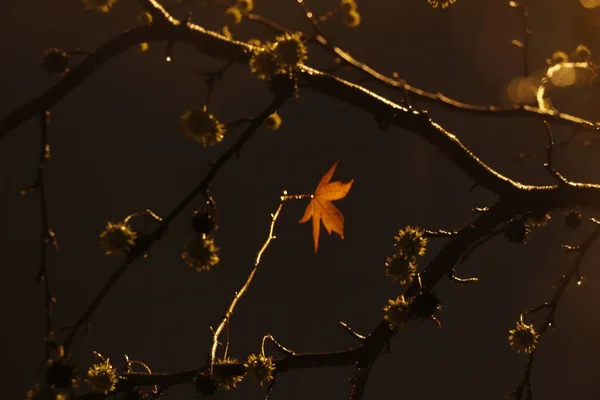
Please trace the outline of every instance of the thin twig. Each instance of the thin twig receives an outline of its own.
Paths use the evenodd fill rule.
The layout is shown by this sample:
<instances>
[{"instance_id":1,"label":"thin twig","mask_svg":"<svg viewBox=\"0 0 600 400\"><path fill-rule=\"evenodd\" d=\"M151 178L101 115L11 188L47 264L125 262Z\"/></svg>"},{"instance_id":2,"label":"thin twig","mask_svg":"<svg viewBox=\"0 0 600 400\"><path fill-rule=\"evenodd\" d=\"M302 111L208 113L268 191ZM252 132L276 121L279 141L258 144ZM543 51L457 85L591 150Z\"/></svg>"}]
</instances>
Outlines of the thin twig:
<instances>
[{"instance_id":1,"label":"thin twig","mask_svg":"<svg viewBox=\"0 0 600 400\"><path fill-rule=\"evenodd\" d=\"M46 328L45 341L46 345L44 362L50 359L51 353L56 344L52 321L52 317L53 305L56 300L52 293L49 275L47 265L47 248L50 243L58 252L58 243L55 235L49 225L48 207L46 196L45 170L47 161L51 158L50 147L48 140L48 128L50 115L50 111L44 111L40 116L40 152L36 180L26 189L21 190L21 195L26 195L35 190L39 192L40 215L40 260L39 269L35 279L37 283L44 283L45 312Z\"/></svg>"},{"instance_id":2,"label":"thin twig","mask_svg":"<svg viewBox=\"0 0 600 400\"><path fill-rule=\"evenodd\" d=\"M279 351L287 356L296 354L295 352L289 349L284 346L274 338L271 334L266 334L263 338L262 346L261 347L264 352L264 344L267 338L275 347L279 350Z\"/></svg>"},{"instance_id":3,"label":"thin twig","mask_svg":"<svg viewBox=\"0 0 600 400\"><path fill-rule=\"evenodd\" d=\"M248 289L258 269L263 254L266 250L275 236L273 235L276 222L284 205L285 201L289 200L293 196L288 196L285 190L280 198L280 202L275 212L271 216L271 222L268 236L258 253L255 259L254 265L249 274L243 286L235 294L227 310L221 320L220 324L214 332L210 355L210 372L212 376L214 366L216 359L216 352L219 341L219 337L225 326L229 324L230 319L238 302Z\"/></svg>"},{"instance_id":4,"label":"thin twig","mask_svg":"<svg viewBox=\"0 0 600 400\"><path fill-rule=\"evenodd\" d=\"M558 172L554 169L553 164L553 154L555 146L554 140L551 128L548 122L544 120L548 142L548 145L546 149L546 156L547 160L544 166L549 173L556 179L559 184L564 184L569 182Z\"/></svg>"},{"instance_id":5,"label":"thin twig","mask_svg":"<svg viewBox=\"0 0 600 400\"><path fill-rule=\"evenodd\" d=\"M343 321L339 321L339 322L352 337L362 342L366 339L366 336L360 334L351 328L348 324Z\"/></svg>"},{"instance_id":6,"label":"thin twig","mask_svg":"<svg viewBox=\"0 0 600 400\"><path fill-rule=\"evenodd\" d=\"M453 231L445 230L438 230L434 231L425 229L424 232L424 236L430 238L450 238L458 233L456 232L458 231L451 230Z\"/></svg>"},{"instance_id":7,"label":"thin twig","mask_svg":"<svg viewBox=\"0 0 600 400\"><path fill-rule=\"evenodd\" d=\"M53 305L56 301L52 293L49 275L47 265L47 247L49 243L58 251L58 244L54 233L49 226L49 221L47 205L46 193L45 172L46 162L51 158L50 147L48 140L48 127L50 115L50 111L45 111L40 117L41 138L40 155L37 178L34 187L38 189L39 194L41 219L40 242L40 267L35 281L44 282L46 317L46 350L45 357L47 361L50 357L52 348L55 343L55 337L52 325L52 315Z\"/></svg>"},{"instance_id":8,"label":"thin twig","mask_svg":"<svg viewBox=\"0 0 600 400\"><path fill-rule=\"evenodd\" d=\"M197 71L197 73L205 78L205 83L207 87L207 92L204 107L208 108L213 91L215 86L217 82L221 80L226 71L234 64L234 60L229 60L224 66L215 71L205 72L201 71Z\"/></svg>"}]
</instances>

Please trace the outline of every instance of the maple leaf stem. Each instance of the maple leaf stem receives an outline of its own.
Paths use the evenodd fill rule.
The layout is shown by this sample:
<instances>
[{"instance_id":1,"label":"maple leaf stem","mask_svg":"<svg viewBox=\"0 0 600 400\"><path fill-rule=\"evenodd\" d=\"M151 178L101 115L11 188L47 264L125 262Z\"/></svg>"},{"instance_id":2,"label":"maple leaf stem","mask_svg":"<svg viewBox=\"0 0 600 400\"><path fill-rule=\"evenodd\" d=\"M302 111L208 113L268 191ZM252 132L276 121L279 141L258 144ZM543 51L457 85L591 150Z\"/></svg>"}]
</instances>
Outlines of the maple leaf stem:
<instances>
[{"instance_id":1,"label":"maple leaf stem","mask_svg":"<svg viewBox=\"0 0 600 400\"><path fill-rule=\"evenodd\" d=\"M293 200L297 200L309 198L311 199L315 196L312 194L305 194L291 195L287 195L287 193L285 190L284 193L280 198L282 201Z\"/></svg>"}]
</instances>

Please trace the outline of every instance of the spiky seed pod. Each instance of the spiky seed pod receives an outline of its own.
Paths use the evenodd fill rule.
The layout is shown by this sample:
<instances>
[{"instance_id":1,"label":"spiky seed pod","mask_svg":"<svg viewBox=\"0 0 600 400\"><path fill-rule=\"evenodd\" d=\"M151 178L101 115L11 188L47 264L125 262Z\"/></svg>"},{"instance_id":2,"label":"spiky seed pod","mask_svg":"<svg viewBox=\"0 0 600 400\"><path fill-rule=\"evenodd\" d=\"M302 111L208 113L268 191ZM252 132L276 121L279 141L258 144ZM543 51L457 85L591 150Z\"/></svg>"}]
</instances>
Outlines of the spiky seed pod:
<instances>
[{"instance_id":1,"label":"spiky seed pod","mask_svg":"<svg viewBox=\"0 0 600 400\"><path fill-rule=\"evenodd\" d=\"M443 9L444 9L456 3L456 0L427 0L430 5L434 8L440 7Z\"/></svg>"},{"instance_id":2,"label":"spiky seed pod","mask_svg":"<svg viewBox=\"0 0 600 400\"><path fill-rule=\"evenodd\" d=\"M527 235L529 232L527 225L520 219L514 219L506 225L506 228L504 234L507 239L509 243L515 243L524 244L527 240Z\"/></svg>"},{"instance_id":3,"label":"spiky seed pod","mask_svg":"<svg viewBox=\"0 0 600 400\"><path fill-rule=\"evenodd\" d=\"M100 235L100 241L106 255L115 255L128 253L134 245L138 235L129 225L121 222L108 222L105 228Z\"/></svg>"},{"instance_id":4,"label":"spiky seed pod","mask_svg":"<svg viewBox=\"0 0 600 400\"><path fill-rule=\"evenodd\" d=\"M238 383L242 381L244 376L234 375L219 375L215 370L215 376L216 382L219 388L226 390L230 390L236 387ZM240 362L233 358L225 357L225 358L217 360L215 364L216 365L238 364Z\"/></svg>"},{"instance_id":5,"label":"spiky seed pod","mask_svg":"<svg viewBox=\"0 0 600 400\"><path fill-rule=\"evenodd\" d=\"M117 374L117 370L110 363L108 358L104 361L93 365L88 371L86 382L92 387L95 392L102 393L106 395L114 391L117 383L119 379Z\"/></svg>"},{"instance_id":6,"label":"spiky seed pod","mask_svg":"<svg viewBox=\"0 0 600 400\"><path fill-rule=\"evenodd\" d=\"M344 16L344 17L343 21L345 25L351 28L354 28L359 26L361 22L361 16L359 12L355 9L352 9L347 12Z\"/></svg>"},{"instance_id":7,"label":"spiky seed pod","mask_svg":"<svg viewBox=\"0 0 600 400\"><path fill-rule=\"evenodd\" d=\"M194 269L199 272L208 271L220 261L218 254L219 248L216 247L214 243L214 239L208 235L204 234L195 237L187 243L181 257L189 267Z\"/></svg>"},{"instance_id":8,"label":"spiky seed pod","mask_svg":"<svg viewBox=\"0 0 600 400\"><path fill-rule=\"evenodd\" d=\"M237 7L233 6L226 9L224 14L225 20L226 25L231 27L237 25L242 21L243 17L241 10Z\"/></svg>"},{"instance_id":9,"label":"spiky seed pod","mask_svg":"<svg viewBox=\"0 0 600 400\"><path fill-rule=\"evenodd\" d=\"M209 377L209 376L199 373L193 380L195 387L196 392L203 396L212 396L216 391L218 387L216 380Z\"/></svg>"},{"instance_id":10,"label":"spiky seed pod","mask_svg":"<svg viewBox=\"0 0 600 400\"><path fill-rule=\"evenodd\" d=\"M409 304L404 298L402 294L395 300L388 300L388 305L384 307L385 319L390 325L395 330L399 331L407 327L412 319L411 314L409 310Z\"/></svg>"},{"instance_id":11,"label":"spiky seed pod","mask_svg":"<svg viewBox=\"0 0 600 400\"><path fill-rule=\"evenodd\" d=\"M578 228L582 223L583 219L582 215L579 211L571 210L565 213L565 223L569 228L574 229Z\"/></svg>"},{"instance_id":12,"label":"spiky seed pod","mask_svg":"<svg viewBox=\"0 0 600 400\"><path fill-rule=\"evenodd\" d=\"M422 319L428 319L432 317L436 311L440 310L441 303L437 296L434 292L421 292L414 297L410 302L409 311L414 317Z\"/></svg>"},{"instance_id":13,"label":"spiky seed pod","mask_svg":"<svg viewBox=\"0 0 600 400\"><path fill-rule=\"evenodd\" d=\"M253 51L249 61L249 65L252 73L256 74L259 79L264 80L269 80L278 74L282 73L284 71L284 67L280 60L274 52L273 49L273 44L267 42L267 43L262 44L262 47L255 48Z\"/></svg>"},{"instance_id":14,"label":"spiky seed pod","mask_svg":"<svg viewBox=\"0 0 600 400\"><path fill-rule=\"evenodd\" d=\"M187 137L201 144L205 147L214 145L222 141L226 132L226 127L214 115L210 113L204 108L200 109L188 110L180 117L181 129Z\"/></svg>"},{"instance_id":15,"label":"spiky seed pod","mask_svg":"<svg viewBox=\"0 0 600 400\"><path fill-rule=\"evenodd\" d=\"M282 120L278 113L276 112L268 116L264 123L263 123L266 128L272 131L276 131L279 130L282 124Z\"/></svg>"},{"instance_id":16,"label":"spiky seed pod","mask_svg":"<svg viewBox=\"0 0 600 400\"><path fill-rule=\"evenodd\" d=\"M46 73L51 74L58 74L68 72L69 58L69 54L57 48L51 48L44 50L43 54L42 63L42 67Z\"/></svg>"},{"instance_id":17,"label":"spiky seed pod","mask_svg":"<svg viewBox=\"0 0 600 400\"><path fill-rule=\"evenodd\" d=\"M283 35L276 37L276 42L274 45L274 51L280 61L284 66L285 69L291 72L300 64L304 62L308 57L306 44L305 43L300 32L294 33L286 33Z\"/></svg>"},{"instance_id":18,"label":"spiky seed pod","mask_svg":"<svg viewBox=\"0 0 600 400\"><path fill-rule=\"evenodd\" d=\"M117 1L118 0L83 0L83 2L85 9L99 11L104 13L108 13Z\"/></svg>"},{"instance_id":19,"label":"spiky seed pod","mask_svg":"<svg viewBox=\"0 0 600 400\"><path fill-rule=\"evenodd\" d=\"M407 226L403 229L400 229L398 233L394 238L396 242L395 245L395 250L397 255L410 259L415 258L418 256L422 256L425 254L428 241L424 234L424 232L417 227Z\"/></svg>"},{"instance_id":20,"label":"spiky seed pod","mask_svg":"<svg viewBox=\"0 0 600 400\"><path fill-rule=\"evenodd\" d=\"M57 388L62 389L67 388L71 388L76 379L75 365L68 362L63 359L56 361L50 361L45 376L48 386Z\"/></svg>"},{"instance_id":21,"label":"spiky seed pod","mask_svg":"<svg viewBox=\"0 0 600 400\"><path fill-rule=\"evenodd\" d=\"M540 336L535 330L532 324L530 325L526 324L521 321L517 321L516 328L509 331L509 343L511 347L519 352L531 353L535 348L538 342Z\"/></svg>"},{"instance_id":22,"label":"spiky seed pod","mask_svg":"<svg viewBox=\"0 0 600 400\"><path fill-rule=\"evenodd\" d=\"M275 366L272 357L267 357L261 354L258 355L250 354L245 364L248 374L258 381L261 386L270 382L273 378L273 373L275 370Z\"/></svg>"},{"instance_id":23,"label":"spiky seed pod","mask_svg":"<svg viewBox=\"0 0 600 400\"><path fill-rule=\"evenodd\" d=\"M412 281L416 274L417 268L417 264L411 259L404 257L400 255L394 255L391 257L387 257L385 262L386 274L389 277L394 281L402 285Z\"/></svg>"}]
</instances>

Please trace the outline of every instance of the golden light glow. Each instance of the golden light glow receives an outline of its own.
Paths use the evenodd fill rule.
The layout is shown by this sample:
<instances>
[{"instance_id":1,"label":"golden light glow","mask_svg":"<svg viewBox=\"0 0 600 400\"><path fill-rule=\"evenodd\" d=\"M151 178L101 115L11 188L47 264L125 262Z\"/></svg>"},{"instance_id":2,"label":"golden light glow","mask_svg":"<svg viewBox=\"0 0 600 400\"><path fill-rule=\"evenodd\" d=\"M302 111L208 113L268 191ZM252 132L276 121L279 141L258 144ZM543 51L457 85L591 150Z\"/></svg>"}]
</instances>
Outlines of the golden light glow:
<instances>
[{"instance_id":1,"label":"golden light glow","mask_svg":"<svg viewBox=\"0 0 600 400\"><path fill-rule=\"evenodd\" d=\"M583 7L591 9L591 8L595 8L599 6L600 6L600 0L580 0L580 2Z\"/></svg>"},{"instance_id":2,"label":"golden light glow","mask_svg":"<svg viewBox=\"0 0 600 400\"><path fill-rule=\"evenodd\" d=\"M510 100L515 103L520 104L534 103L536 100L536 89L540 86L541 82L540 78L534 77L515 77L509 84L507 89L507 93Z\"/></svg>"}]
</instances>

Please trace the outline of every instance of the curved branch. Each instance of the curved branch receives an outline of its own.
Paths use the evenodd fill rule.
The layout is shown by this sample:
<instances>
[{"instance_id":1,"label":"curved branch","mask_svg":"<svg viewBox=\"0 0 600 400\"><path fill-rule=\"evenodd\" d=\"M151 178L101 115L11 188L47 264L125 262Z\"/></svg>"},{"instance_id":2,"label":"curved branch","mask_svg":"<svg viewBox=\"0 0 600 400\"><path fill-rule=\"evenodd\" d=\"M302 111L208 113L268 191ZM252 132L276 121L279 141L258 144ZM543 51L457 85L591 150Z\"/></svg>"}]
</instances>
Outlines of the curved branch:
<instances>
[{"instance_id":1,"label":"curved branch","mask_svg":"<svg viewBox=\"0 0 600 400\"><path fill-rule=\"evenodd\" d=\"M462 102L451 98L439 92L434 93L409 85L406 81L387 77L366 64L355 59L348 53L330 43L323 35L319 34L316 38L317 42L325 49L340 59L346 64L353 67L364 75L380 83L393 90L407 92L420 99L438 104L450 109L483 116L496 117L533 117L540 120L552 120L561 124L574 126L589 130L600 131L600 122L591 121L569 114L547 110L543 110L537 107L528 105L516 105L505 107L489 105L475 105Z\"/></svg>"},{"instance_id":2,"label":"curved branch","mask_svg":"<svg viewBox=\"0 0 600 400\"><path fill-rule=\"evenodd\" d=\"M561 124L589 130L600 131L600 122L587 120L570 114L547 110L543 110L534 106L517 104L505 107L490 105L476 105L458 101L439 92L434 93L409 85L405 80L397 78L391 78L377 71L367 64L357 60L349 53L334 45L322 32L318 27L318 21L308 19L312 23L316 33L312 39L325 50L341 60L344 64L353 68L364 75L364 76L382 84L388 88L400 92L405 95L409 93L422 100L444 106L451 110L491 117L531 117L541 120L552 120ZM250 13L244 17L280 33L290 32L290 30L256 13ZM213 4L222 8L226 8L230 5L217 0L210 0Z\"/></svg>"},{"instance_id":3,"label":"curved branch","mask_svg":"<svg viewBox=\"0 0 600 400\"><path fill-rule=\"evenodd\" d=\"M482 186L499 195L513 193L518 189L530 190L537 189L549 189L553 187L538 187L522 185L496 172L478 159L461 143L459 139L428 118L426 112L414 111L396 104L357 85L306 66L302 66L296 71L301 85L346 102L373 114L378 120L388 122L418 135L439 149L458 167ZM118 54L138 43L162 40L182 42L194 46L207 55L231 61L245 63L249 61L251 46L245 43L229 39L219 34L190 23L183 24L170 16L156 0L138 0L145 8L154 7L157 13L165 15L165 19L159 23L125 32L105 45L69 73L58 83L48 91L0 121L0 138L7 132L43 110L48 109L81 83L96 69Z\"/></svg>"}]
</instances>

